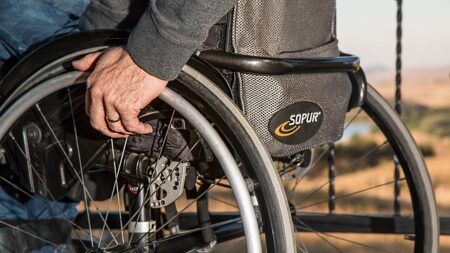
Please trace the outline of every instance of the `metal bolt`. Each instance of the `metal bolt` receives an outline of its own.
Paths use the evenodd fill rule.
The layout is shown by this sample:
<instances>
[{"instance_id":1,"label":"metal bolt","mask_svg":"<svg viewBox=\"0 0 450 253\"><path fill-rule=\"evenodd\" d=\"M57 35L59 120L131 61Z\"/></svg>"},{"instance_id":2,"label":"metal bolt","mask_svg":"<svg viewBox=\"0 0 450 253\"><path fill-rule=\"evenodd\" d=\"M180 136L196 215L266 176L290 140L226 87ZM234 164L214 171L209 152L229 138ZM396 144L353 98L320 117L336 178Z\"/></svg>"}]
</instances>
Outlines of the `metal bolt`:
<instances>
[{"instance_id":1,"label":"metal bolt","mask_svg":"<svg viewBox=\"0 0 450 253\"><path fill-rule=\"evenodd\" d=\"M28 133L28 137L32 138L36 136L36 132L35 134L34 132L29 130Z\"/></svg>"},{"instance_id":2,"label":"metal bolt","mask_svg":"<svg viewBox=\"0 0 450 253\"><path fill-rule=\"evenodd\" d=\"M26 131L26 134L29 140L32 144L35 143L39 143L41 140L42 134L40 129L36 124L32 123L25 127Z\"/></svg>"},{"instance_id":3,"label":"metal bolt","mask_svg":"<svg viewBox=\"0 0 450 253\"><path fill-rule=\"evenodd\" d=\"M249 192L253 192L254 190L255 185L254 184L253 180L249 179L251 178L246 178L245 181L247 185L247 187Z\"/></svg>"},{"instance_id":4,"label":"metal bolt","mask_svg":"<svg viewBox=\"0 0 450 253\"><path fill-rule=\"evenodd\" d=\"M6 152L5 149L1 148L0 149L0 164L6 164L6 160L5 153Z\"/></svg>"},{"instance_id":5,"label":"metal bolt","mask_svg":"<svg viewBox=\"0 0 450 253\"><path fill-rule=\"evenodd\" d=\"M404 239L406 240L415 241L415 235L409 234L411 235L404 235Z\"/></svg>"}]
</instances>

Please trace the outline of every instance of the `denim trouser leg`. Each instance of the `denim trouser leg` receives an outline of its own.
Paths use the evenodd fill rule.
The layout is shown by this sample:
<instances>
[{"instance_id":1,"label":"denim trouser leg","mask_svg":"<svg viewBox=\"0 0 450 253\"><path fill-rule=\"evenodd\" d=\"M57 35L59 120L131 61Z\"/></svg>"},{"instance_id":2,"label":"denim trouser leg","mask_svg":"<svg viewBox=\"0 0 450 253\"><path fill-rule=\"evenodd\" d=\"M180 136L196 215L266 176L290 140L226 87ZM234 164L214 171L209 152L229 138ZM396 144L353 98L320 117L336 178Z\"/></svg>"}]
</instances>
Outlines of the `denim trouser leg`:
<instances>
[{"instance_id":1,"label":"denim trouser leg","mask_svg":"<svg viewBox=\"0 0 450 253\"><path fill-rule=\"evenodd\" d=\"M85 30L102 29L132 29L139 19L142 14L145 10L148 4L148 0L92 0L80 19L81 25L81 29Z\"/></svg>"},{"instance_id":2,"label":"denim trouser leg","mask_svg":"<svg viewBox=\"0 0 450 253\"><path fill-rule=\"evenodd\" d=\"M79 17L86 7L90 0L68 0L64 1L58 0L0 0L0 61L5 61L13 59L19 59L25 55L29 50L43 43L61 35L78 31L79 21ZM0 220L18 220L26 222L30 220L37 221L60 219L66 220L77 216L76 203L53 201L36 195L28 200L24 201L15 198L18 194L17 189L13 189L6 183L2 181L0 185ZM23 248L30 242L24 241L14 241L19 239L13 236L12 240L7 243L11 245L19 245L18 249ZM32 252L44 253L45 252L57 252L54 247L46 247ZM10 170L9 166L4 163L0 165L1 173ZM5 252L5 246L2 240L0 252ZM2 177L9 178L13 175L6 175L2 174ZM60 245L64 248L66 245Z\"/></svg>"},{"instance_id":3,"label":"denim trouser leg","mask_svg":"<svg viewBox=\"0 0 450 253\"><path fill-rule=\"evenodd\" d=\"M84 10L89 2L89 0L72 0L68 1L54 0L0 0L0 60L6 61L12 57L18 59L32 47L56 37L64 34L77 31L79 23L78 18Z\"/></svg>"}]
</instances>

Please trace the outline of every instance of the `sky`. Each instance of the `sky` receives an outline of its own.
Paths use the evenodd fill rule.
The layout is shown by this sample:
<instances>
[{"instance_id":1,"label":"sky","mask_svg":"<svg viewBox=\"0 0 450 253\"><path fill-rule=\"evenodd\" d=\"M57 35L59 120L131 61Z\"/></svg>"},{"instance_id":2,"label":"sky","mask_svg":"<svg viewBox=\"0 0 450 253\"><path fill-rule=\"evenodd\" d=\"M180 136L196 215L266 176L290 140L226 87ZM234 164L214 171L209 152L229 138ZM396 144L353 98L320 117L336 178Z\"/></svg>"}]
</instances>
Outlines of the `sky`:
<instances>
[{"instance_id":1,"label":"sky","mask_svg":"<svg viewBox=\"0 0 450 253\"><path fill-rule=\"evenodd\" d=\"M368 68L393 69L395 64L396 14L396 0L337 0L338 24L337 33L341 50L350 53L360 56L363 67ZM450 66L450 0L403 0L403 7L403 64L405 68L430 67L437 67Z\"/></svg>"}]
</instances>

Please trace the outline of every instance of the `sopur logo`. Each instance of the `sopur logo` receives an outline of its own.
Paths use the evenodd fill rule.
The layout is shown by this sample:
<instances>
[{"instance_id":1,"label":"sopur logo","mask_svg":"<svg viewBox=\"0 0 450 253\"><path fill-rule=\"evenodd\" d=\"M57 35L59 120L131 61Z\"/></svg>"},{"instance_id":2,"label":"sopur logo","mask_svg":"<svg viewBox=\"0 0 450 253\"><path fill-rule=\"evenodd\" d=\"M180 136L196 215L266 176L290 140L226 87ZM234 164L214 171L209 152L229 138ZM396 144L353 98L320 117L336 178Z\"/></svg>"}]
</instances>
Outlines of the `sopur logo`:
<instances>
[{"instance_id":1,"label":"sopur logo","mask_svg":"<svg viewBox=\"0 0 450 253\"><path fill-rule=\"evenodd\" d=\"M304 101L289 106L281 110L274 114L269 122L269 132L279 141L286 144L299 144L306 141L316 134L318 130L319 130L323 120L323 113L320 107L315 103Z\"/></svg>"},{"instance_id":2,"label":"sopur logo","mask_svg":"<svg viewBox=\"0 0 450 253\"><path fill-rule=\"evenodd\" d=\"M318 117L322 112L320 111L316 111L318 112L310 112L306 113L294 114L290 115L289 120L282 123L275 129L274 134L280 137L286 137L291 135L295 133L299 130L301 129L301 125L306 124L314 123L318 121Z\"/></svg>"},{"instance_id":3,"label":"sopur logo","mask_svg":"<svg viewBox=\"0 0 450 253\"><path fill-rule=\"evenodd\" d=\"M289 136L295 133L300 129L300 125L295 125L289 128L289 127L286 126L289 125L289 121L287 121L282 123L275 129L274 133L276 136L283 137Z\"/></svg>"}]
</instances>

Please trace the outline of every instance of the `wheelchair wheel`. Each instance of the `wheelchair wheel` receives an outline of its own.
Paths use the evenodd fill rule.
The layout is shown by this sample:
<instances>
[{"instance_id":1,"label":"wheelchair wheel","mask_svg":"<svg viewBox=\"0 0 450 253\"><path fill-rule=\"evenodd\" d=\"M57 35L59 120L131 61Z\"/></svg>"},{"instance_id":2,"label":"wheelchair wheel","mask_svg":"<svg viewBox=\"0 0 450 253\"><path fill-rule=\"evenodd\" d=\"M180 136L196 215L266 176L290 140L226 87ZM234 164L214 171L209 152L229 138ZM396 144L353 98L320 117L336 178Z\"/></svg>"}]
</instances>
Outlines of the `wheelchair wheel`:
<instances>
[{"instance_id":1,"label":"wheelchair wheel","mask_svg":"<svg viewBox=\"0 0 450 253\"><path fill-rule=\"evenodd\" d=\"M6 247L1 252L17 252L53 246L64 252L226 252L236 246L229 241L240 240L239 246L251 252L260 252L260 247L269 252L295 252L292 221L281 182L266 151L239 110L222 90L194 67L186 65L176 81L172 82L160 98L142 111L141 120L151 123L155 132L145 136L133 136L126 139L108 139L92 130L84 111L84 84L86 75L70 70L68 62L87 53L125 43L126 34L121 32L101 31L69 36L38 50L13 69L0 86L1 101L0 134L2 153L2 170L10 170L10 177L0 175L1 185L12 187L14 193L22 196L21 203L38 202L40 207L53 213L62 223L65 230L56 225L53 230L68 232L72 236L57 236L53 233L42 233L25 224L24 220L0 220L2 226L9 228L13 234L10 248ZM61 202L80 201L77 217L62 209ZM32 243L17 242L19 237Z\"/></svg>"},{"instance_id":2,"label":"wheelchair wheel","mask_svg":"<svg viewBox=\"0 0 450 253\"><path fill-rule=\"evenodd\" d=\"M278 169L285 183L291 207L295 212L293 221L297 232L297 246L299 252L338 252L414 252L419 253L438 252L439 224L432 184L420 150L397 114L375 89L369 85L365 105L348 113L343 139L338 142L309 151L302 152L289 158L279 159ZM393 170L396 162L399 170Z\"/></svg>"}]
</instances>

